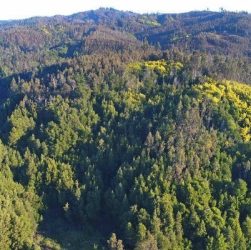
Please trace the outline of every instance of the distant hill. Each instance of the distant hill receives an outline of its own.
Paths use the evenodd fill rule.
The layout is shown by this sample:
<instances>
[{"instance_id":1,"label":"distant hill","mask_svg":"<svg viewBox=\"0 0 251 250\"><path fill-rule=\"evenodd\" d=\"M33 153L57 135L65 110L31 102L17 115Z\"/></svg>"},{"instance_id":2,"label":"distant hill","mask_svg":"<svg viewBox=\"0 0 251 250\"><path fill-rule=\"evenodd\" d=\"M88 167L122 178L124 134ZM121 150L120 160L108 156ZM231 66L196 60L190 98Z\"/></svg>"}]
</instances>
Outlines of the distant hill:
<instances>
[{"instance_id":1,"label":"distant hill","mask_svg":"<svg viewBox=\"0 0 251 250\"><path fill-rule=\"evenodd\" d=\"M138 50L145 41L150 45L158 48L162 50L176 48L191 52L197 51L214 54L222 54L226 55L251 58L251 15L247 13L219 12L204 11L198 12L192 12L181 14L140 14L109 9L102 8L97 10L74 14L69 16L37 17L16 21L4 21L0 22L0 65L3 71L7 74L14 72L28 70L39 65L46 65L63 61L67 58L108 50L115 51Z\"/></svg>"}]
</instances>

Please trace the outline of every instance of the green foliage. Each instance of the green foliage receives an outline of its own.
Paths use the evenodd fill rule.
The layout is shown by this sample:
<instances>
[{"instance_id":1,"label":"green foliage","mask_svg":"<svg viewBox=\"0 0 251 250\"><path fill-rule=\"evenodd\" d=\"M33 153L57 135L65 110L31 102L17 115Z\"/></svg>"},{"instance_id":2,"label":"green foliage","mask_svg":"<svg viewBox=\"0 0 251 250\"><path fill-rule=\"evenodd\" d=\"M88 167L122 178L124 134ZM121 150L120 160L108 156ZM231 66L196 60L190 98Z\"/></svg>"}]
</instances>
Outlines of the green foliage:
<instances>
[{"instance_id":1,"label":"green foliage","mask_svg":"<svg viewBox=\"0 0 251 250\"><path fill-rule=\"evenodd\" d=\"M25 100L20 103L20 104L14 111L11 115L8 121L9 122L10 130L9 136L8 140L11 145L16 144L21 137L25 135L28 131L34 128L35 124L35 122L29 111L25 108ZM37 114L33 114L34 116Z\"/></svg>"},{"instance_id":2,"label":"green foliage","mask_svg":"<svg viewBox=\"0 0 251 250\"><path fill-rule=\"evenodd\" d=\"M154 238L150 233L148 233L146 238L138 243L135 249L136 250L147 250L149 249L154 250L158 250L157 242Z\"/></svg>"},{"instance_id":3,"label":"green foliage","mask_svg":"<svg viewBox=\"0 0 251 250\"><path fill-rule=\"evenodd\" d=\"M39 217L37 213L38 204L38 198L30 191L25 191L21 185L16 183L12 180L3 176L3 174L0 174L0 229L1 233L0 238L0 244L3 249L31 249L34 244L34 237L36 233L37 224Z\"/></svg>"},{"instance_id":4,"label":"green foliage","mask_svg":"<svg viewBox=\"0 0 251 250\"><path fill-rule=\"evenodd\" d=\"M124 248L123 244L121 240L117 240L116 234L112 233L112 234L109 240L107 241L109 250L123 250Z\"/></svg>"},{"instance_id":5,"label":"green foliage","mask_svg":"<svg viewBox=\"0 0 251 250\"><path fill-rule=\"evenodd\" d=\"M144 15L143 14L139 20L139 22L141 22L143 24L154 27L160 26L162 25L150 16Z\"/></svg>"},{"instance_id":6,"label":"green foliage","mask_svg":"<svg viewBox=\"0 0 251 250\"><path fill-rule=\"evenodd\" d=\"M198 249L249 249L251 234L251 163L251 87L233 80L250 81L250 62L246 57L234 58L235 51L248 55L244 45L248 43L247 15L234 13L190 13L184 16L133 15L112 10L101 9L87 14L78 14L70 18L56 17L47 23L46 19L33 19L0 28L0 53L3 57L0 63L0 124L0 246L4 249L67 249L161 249L165 250ZM224 40L224 46L218 47L217 53L211 51ZM229 52L229 56L223 56L220 52ZM206 20L214 19L214 25ZM170 47L168 51L160 51Z\"/></svg>"},{"instance_id":7,"label":"green foliage","mask_svg":"<svg viewBox=\"0 0 251 250\"><path fill-rule=\"evenodd\" d=\"M138 62L132 63L128 65L127 70L132 73L140 75L141 74L148 70L151 71L155 72L155 73L163 75L170 74L172 70L181 70L183 66L182 63L178 62L171 62L167 63L167 62L163 60L160 60L156 61L148 61Z\"/></svg>"},{"instance_id":8,"label":"green foliage","mask_svg":"<svg viewBox=\"0 0 251 250\"><path fill-rule=\"evenodd\" d=\"M212 82L205 83L201 85L196 86L195 89L198 92L199 98L206 98L213 102L216 106L220 115L226 122L228 127L232 133L238 132L238 133L242 138L244 142L249 142L251 139L251 133L250 129L251 123L251 114L250 105L251 101L250 97L251 93L251 87L247 85L235 82L226 81L220 82Z\"/></svg>"},{"instance_id":9,"label":"green foliage","mask_svg":"<svg viewBox=\"0 0 251 250\"><path fill-rule=\"evenodd\" d=\"M9 114L10 134L16 128L21 134L6 147L3 142L0 146L0 159L5 167L5 175L18 181L21 193L40 194L47 211L56 211L66 223L85 225L106 225L104 231L114 231L108 243L110 249L134 248L139 249L244 249L249 245L250 189L250 169L248 161L250 153L246 137L242 137L239 129L244 123L242 116L248 101L249 87L243 84L226 82L227 81L205 83L191 87L170 85L164 82L141 85L137 88L127 88L123 85L108 89L90 89L83 87L83 77L77 76L76 95L64 97L60 95L52 97L42 105L32 100L23 102ZM28 224L22 224L27 229L21 238L10 239L10 234L4 233L3 244L18 244L30 247L35 244L45 245L32 240L37 226L37 206L30 205L29 215L35 214L26 219ZM21 213L27 216L24 207ZM235 125L229 126L230 120ZM117 239L116 234L120 236L121 240Z\"/></svg>"}]
</instances>

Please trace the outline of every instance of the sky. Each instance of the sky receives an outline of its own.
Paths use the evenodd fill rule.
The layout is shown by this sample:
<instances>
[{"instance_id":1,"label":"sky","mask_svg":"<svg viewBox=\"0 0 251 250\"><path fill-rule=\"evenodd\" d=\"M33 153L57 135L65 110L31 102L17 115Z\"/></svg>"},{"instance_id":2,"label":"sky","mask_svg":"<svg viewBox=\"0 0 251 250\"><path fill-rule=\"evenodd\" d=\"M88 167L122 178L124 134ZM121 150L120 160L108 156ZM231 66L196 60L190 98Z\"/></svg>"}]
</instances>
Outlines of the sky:
<instances>
[{"instance_id":1,"label":"sky","mask_svg":"<svg viewBox=\"0 0 251 250\"><path fill-rule=\"evenodd\" d=\"M251 0L1 0L2 2L0 10L0 20L15 19L21 19L34 16L50 16L59 14L62 15L67 15L87 10L96 9L102 7L110 7L121 10L127 10L142 13L151 13L155 12L164 13L177 13L195 10L205 10L207 9L217 11L221 8L232 11L247 11L251 14Z\"/></svg>"}]
</instances>

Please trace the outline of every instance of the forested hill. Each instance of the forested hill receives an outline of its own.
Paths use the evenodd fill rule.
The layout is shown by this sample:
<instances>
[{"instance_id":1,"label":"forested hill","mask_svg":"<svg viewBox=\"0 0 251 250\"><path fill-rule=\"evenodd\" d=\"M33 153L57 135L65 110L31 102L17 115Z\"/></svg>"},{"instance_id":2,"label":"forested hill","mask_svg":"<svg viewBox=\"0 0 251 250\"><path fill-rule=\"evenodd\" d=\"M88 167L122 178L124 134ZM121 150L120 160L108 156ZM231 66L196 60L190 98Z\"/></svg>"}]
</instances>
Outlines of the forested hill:
<instances>
[{"instance_id":1,"label":"forested hill","mask_svg":"<svg viewBox=\"0 0 251 250\"><path fill-rule=\"evenodd\" d=\"M109 49L118 52L130 48L136 51L144 41L158 48L165 49L169 49L175 47L187 51L197 51L228 55L232 55L236 57L251 57L250 43L251 39L251 15L244 12L240 13L224 12L212 12L208 11L196 12L191 12L183 14L150 14L142 15L130 12L123 12L112 9L97 9L99 10L80 13L69 16L41 17L36 17L24 20L5 22L0 23L0 48L1 58L0 65L4 74L31 69L40 65L52 64L78 55L90 54L104 51Z\"/></svg>"},{"instance_id":2,"label":"forested hill","mask_svg":"<svg viewBox=\"0 0 251 250\"><path fill-rule=\"evenodd\" d=\"M69 16L37 17L24 20L0 22L0 249L13 250L94 250L180 250L184 249L231 250L251 250L251 67L250 59L251 15L246 13L218 12L203 11L180 14L155 14L143 15L111 9L99 9Z\"/></svg>"}]
</instances>

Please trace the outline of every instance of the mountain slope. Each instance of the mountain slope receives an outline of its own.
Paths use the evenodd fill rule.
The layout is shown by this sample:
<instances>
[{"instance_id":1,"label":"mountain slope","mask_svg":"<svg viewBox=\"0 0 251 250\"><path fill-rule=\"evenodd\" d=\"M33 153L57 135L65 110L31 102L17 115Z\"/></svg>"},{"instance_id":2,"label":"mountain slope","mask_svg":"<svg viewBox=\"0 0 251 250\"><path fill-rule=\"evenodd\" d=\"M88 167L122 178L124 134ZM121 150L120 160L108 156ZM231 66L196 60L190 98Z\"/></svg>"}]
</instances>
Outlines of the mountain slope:
<instances>
[{"instance_id":1,"label":"mountain slope","mask_svg":"<svg viewBox=\"0 0 251 250\"><path fill-rule=\"evenodd\" d=\"M218 13L206 11L180 14L160 14L142 15L110 9L99 9L69 16L37 17L25 20L0 23L0 233L0 246L5 249L88 249L112 250L175 249L250 249L251 240L251 113L250 14L222 12Z\"/></svg>"},{"instance_id":2,"label":"mountain slope","mask_svg":"<svg viewBox=\"0 0 251 250\"><path fill-rule=\"evenodd\" d=\"M250 50L251 18L250 14L245 13L215 12L192 12L184 14L158 14L144 15L128 12L123 12L112 9L99 9L99 10L80 13L69 16L42 17L32 18L25 20L5 22L0 25L0 46L1 58L0 65L4 74L8 74L18 70L28 70L38 66L52 64L80 54L81 55L95 52L97 50L105 50L109 48L115 51L125 50L129 48L137 50L145 39L152 45L159 45L163 49L175 47L188 51L197 51L211 53L250 57Z\"/></svg>"}]
</instances>

